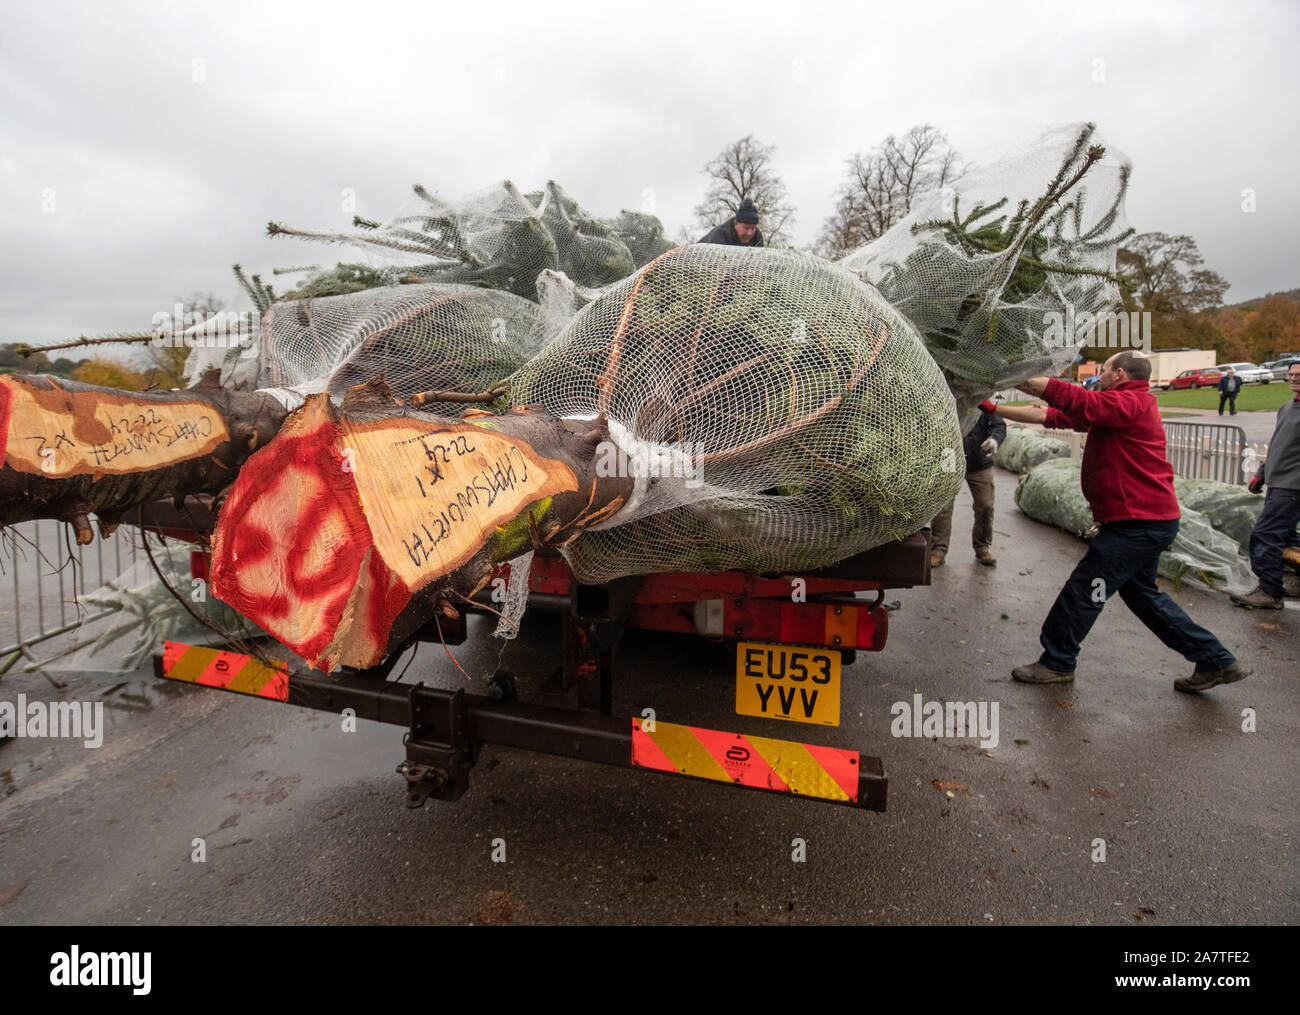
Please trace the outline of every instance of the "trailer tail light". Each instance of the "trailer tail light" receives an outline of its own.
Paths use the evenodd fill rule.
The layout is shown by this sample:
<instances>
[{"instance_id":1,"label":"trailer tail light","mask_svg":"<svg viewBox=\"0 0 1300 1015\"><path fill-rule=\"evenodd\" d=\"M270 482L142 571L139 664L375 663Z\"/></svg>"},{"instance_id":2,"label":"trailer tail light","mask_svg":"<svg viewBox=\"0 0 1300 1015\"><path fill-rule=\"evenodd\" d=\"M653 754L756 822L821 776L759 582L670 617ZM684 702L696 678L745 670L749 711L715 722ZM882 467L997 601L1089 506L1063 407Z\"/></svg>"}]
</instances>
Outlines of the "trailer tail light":
<instances>
[{"instance_id":1,"label":"trailer tail light","mask_svg":"<svg viewBox=\"0 0 1300 1015\"><path fill-rule=\"evenodd\" d=\"M780 625L777 637L781 642L803 644L823 644L826 630L825 614L821 604L781 602Z\"/></svg>"},{"instance_id":2,"label":"trailer tail light","mask_svg":"<svg viewBox=\"0 0 1300 1015\"><path fill-rule=\"evenodd\" d=\"M887 638L889 613L882 607L869 608L864 606L859 608L857 620L857 633L858 647L868 651L883 651Z\"/></svg>"},{"instance_id":3,"label":"trailer tail light","mask_svg":"<svg viewBox=\"0 0 1300 1015\"><path fill-rule=\"evenodd\" d=\"M802 644L816 644L842 648L859 648L870 651L878 651L884 648L888 624L887 613L882 609L873 609L868 603L849 602L781 603L780 631L765 635L763 631L749 632L755 636L768 636L785 643Z\"/></svg>"}]
</instances>

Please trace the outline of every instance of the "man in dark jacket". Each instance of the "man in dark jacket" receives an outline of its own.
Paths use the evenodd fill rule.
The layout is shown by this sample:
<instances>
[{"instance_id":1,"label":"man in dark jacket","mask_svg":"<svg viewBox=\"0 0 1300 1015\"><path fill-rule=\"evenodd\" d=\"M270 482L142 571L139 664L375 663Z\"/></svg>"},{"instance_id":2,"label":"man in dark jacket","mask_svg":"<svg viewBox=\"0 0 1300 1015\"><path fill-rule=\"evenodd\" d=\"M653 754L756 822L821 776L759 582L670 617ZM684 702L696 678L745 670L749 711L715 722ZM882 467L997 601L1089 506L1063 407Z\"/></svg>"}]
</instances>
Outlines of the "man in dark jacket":
<instances>
[{"instance_id":1,"label":"man in dark jacket","mask_svg":"<svg viewBox=\"0 0 1300 1015\"><path fill-rule=\"evenodd\" d=\"M1247 486L1251 493L1259 494L1267 483L1268 490L1264 506L1252 531L1249 548L1252 568L1258 580L1258 586L1245 596L1234 595L1230 597L1236 605L1254 608L1282 609L1284 592L1283 556L1287 549L1296 547L1295 528L1300 519L1300 361L1293 361L1288 368L1288 380L1294 397L1279 408L1275 430L1269 443L1267 458Z\"/></svg>"},{"instance_id":2,"label":"man in dark jacket","mask_svg":"<svg viewBox=\"0 0 1300 1015\"><path fill-rule=\"evenodd\" d=\"M966 462L966 480L974 500L974 523L972 531L972 542L977 561L987 566L996 566L996 559L990 552L993 530L995 488L993 466L993 454L1006 437L1006 424L996 416L982 411L979 419L964 439L964 451ZM932 522L931 568L942 566L949 547L955 498Z\"/></svg>"},{"instance_id":3,"label":"man in dark jacket","mask_svg":"<svg viewBox=\"0 0 1300 1015\"><path fill-rule=\"evenodd\" d=\"M764 240L758 228L759 214L751 199L745 199L742 203L732 219L716 227L698 241L702 243L758 247L764 246Z\"/></svg>"},{"instance_id":4,"label":"man in dark jacket","mask_svg":"<svg viewBox=\"0 0 1300 1015\"><path fill-rule=\"evenodd\" d=\"M1212 633L1196 624L1156 583L1159 556L1174 543L1181 513L1175 494L1161 417L1149 388L1150 360L1126 349L1107 359L1095 392L1045 376L1027 380L1020 389L1047 402L1049 407L983 406L1010 420L1088 432L1080 474L1082 489L1100 529L1053 604L1039 635L1044 651L1038 661L1011 671L1016 681L1039 684L1072 682L1079 647L1111 596L1118 593L1127 606L1163 643L1196 664L1192 675L1173 682L1178 691L1197 692L1250 675Z\"/></svg>"},{"instance_id":5,"label":"man in dark jacket","mask_svg":"<svg viewBox=\"0 0 1300 1015\"><path fill-rule=\"evenodd\" d=\"M1241 379L1235 375L1234 369L1229 367L1218 383L1218 388L1220 395L1218 414L1222 416L1225 402L1229 404L1231 416L1236 414L1235 401L1242 384Z\"/></svg>"}]
</instances>

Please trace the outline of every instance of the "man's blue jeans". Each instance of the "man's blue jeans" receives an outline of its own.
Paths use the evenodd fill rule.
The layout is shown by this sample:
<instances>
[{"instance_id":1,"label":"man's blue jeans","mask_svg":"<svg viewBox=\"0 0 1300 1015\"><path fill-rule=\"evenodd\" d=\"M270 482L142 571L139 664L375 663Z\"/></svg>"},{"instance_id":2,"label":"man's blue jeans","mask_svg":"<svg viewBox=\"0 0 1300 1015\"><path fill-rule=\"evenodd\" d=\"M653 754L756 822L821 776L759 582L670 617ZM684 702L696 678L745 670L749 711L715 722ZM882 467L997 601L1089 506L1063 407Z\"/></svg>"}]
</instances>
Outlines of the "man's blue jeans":
<instances>
[{"instance_id":1,"label":"man's blue jeans","mask_svg":"<svg viewBox=\"0 0 1300 1015\"><path fill-rule=\"evenodd\" d=\"M1074 672L1080 646L1111 596L1117 593L1131 611L1167 646L1197 664L1197 670L1219 669L1235 663L1235 657L1208 631L1193 622L1181 608L1155 584L1160 553L1172 545L1179 528L1178 520L1166 521L1128 521L1103 524L1057 598L1042 627L1040 638L1044 651L1039 661L1050 669L1061 672Z\"/></svg>"},{"instance_id":2,"label":"man's blue jeans","mask_svg":"<svg viewBox=\"0 0 1300 1015\"><path fill-rule=\"evenodd\" d=\"M1284 595L1282 557L1283 547L1298 544L1294 534L1300 516L1300 490L1276 488L1270 486L1267 490L1264 506L1251 534L1249 547L1250 551L1251 567L1258 579L1260 589L1279 600Z\"/></svg>"}]
</instances>

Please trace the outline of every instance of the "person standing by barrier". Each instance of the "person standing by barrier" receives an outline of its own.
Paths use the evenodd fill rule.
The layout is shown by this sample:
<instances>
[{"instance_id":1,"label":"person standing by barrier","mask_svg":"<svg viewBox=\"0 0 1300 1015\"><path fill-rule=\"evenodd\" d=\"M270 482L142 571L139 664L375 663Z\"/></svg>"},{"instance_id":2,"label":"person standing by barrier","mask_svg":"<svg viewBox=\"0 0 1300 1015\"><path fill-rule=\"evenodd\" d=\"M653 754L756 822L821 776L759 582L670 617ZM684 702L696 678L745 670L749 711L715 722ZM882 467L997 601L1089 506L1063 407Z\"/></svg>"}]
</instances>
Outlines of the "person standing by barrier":
<instances>
[{"instance_id":1,"label":"person standing by barrier","mask_svg":"<svg viewBox=\"0 0 1300 1015\"><path fill-rule=\"evenodd\" d=\"M979 418L963 441L966 466L966 481L973 498L974 521L972 532L972 542L977 562L987 566L996 566L996 559L991 552L993 529L995 495L993 454L1006 437L1006 425L1002 420L987 412L981 412ZM936 568L943 565L949 547L955 498L932 520L931 567Z\"/></svg>"},{"instance_id":2,"label":"person standing by barrier","mask_svg":"<svg viewBox=\"0 0 1300 1015\"><path fill-rule=\"evenodd\" d=\"M1229 367L1218 383L1218 388L1220 395L1218 414L1222 417L1225 401L1229 404L1230 415L1238 414L1235 405L1236 397L1242 385L1241 379L1236 376L1233 368Z\"/></svg>"},{"instance_id":3,"label":"person standing by barrier","mask_svg":"<svg viewBox=\"0 0 1300 1015\"><path fill-rule=\"evenodd\" d=\"M1181 511L1173 487L1173 472L1166 456L1164 430L1156 402L1149 390L1150 360L1126 349L1107 359L1095 392L1048 377L1029 378L1019 389L1047 401L1049 408L981 405L1005 419L1088 432L1080 474L1082 489L1100 529L1058 596L1039 632L1043 653L1037 661L1011 671L1015 681L1038 684L1072 682L1080 646L1112 595L1117 592L1136 617L1166 645L1196 664L1192 675L1174 680L1175 690L1192 693L1244 678L1250 674L1212 633L1194 623L1172 598L1156 586L1159 555L1171 546L1178 532Z\"/></svg>"},{"instance_id":4,"label":"person standing by barrier","mask_svg":"<svg viewBox=\"0 0 1300 1015\"><path fill-rule=\"evenodd\" d=\"M1298 545L1294 530L1300 519L1300 361L1294 361L1289 365L1288 378L1293 397L1278 409L1275 430L1269 444L1267 457L1247 486L1251 493L1259 494L1267 484L1268 490L1263 508L1252 530L1249 547L1251 566L1259 584L1247 594L1230 596L1235 605L1251 608L1282 609L1285 592L1282 554Z\"/></svg>"}]
</instances>

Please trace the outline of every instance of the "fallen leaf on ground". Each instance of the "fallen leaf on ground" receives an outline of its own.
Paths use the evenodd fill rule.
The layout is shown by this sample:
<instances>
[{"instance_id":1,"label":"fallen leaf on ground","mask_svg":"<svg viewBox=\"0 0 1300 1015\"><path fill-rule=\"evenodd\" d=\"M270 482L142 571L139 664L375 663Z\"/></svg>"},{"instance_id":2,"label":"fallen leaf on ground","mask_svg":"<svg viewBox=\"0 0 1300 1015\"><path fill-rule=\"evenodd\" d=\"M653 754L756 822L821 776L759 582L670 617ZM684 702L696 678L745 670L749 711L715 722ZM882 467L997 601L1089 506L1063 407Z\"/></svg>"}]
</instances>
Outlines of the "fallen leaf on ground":
<instances>
[{"instance_id":1,"label":"fallen leaf on ground","mask_svg":"<svg viewBox=\"0 0 1300 1015\"><path fill-rule=\"evenodd\" d=\"M1103 787L1090 787L1090 793L1095 797L1101 799L1112 799L1114 795Z\"/></svg>"},{"instance_id":2,"label":"fallen leaf on ground","mask_svg":"<svg viewBox=\"0 0 1300 1015\"><path fill-rule=\"evenodd\" d=\"M5 905L13 901L23 890L26 886L28 882L22 882L0 889L0 906Z\"/></svg>"},{"instance_id":3,"label":"fallen leaf on ground","mask_svg":"<svg viewBox=\"0 0 1300 1015\"><path fill-rule=\"evenodd\" d=\"M522 904L513 899L507 891L493 891L488 894L483 905L474 918L476 922L483 925L501 925L511 923L516 912L524 908Z\"/></svg>"},{"instance_id":4,"label":"fallen leaf on ground","mask_svg":"<svg viewBox=\"0 0 1300 1015\"><path fill-rule=\"evenodd\" d=\"M932 784L937 788L950 791L969 791L969 786L954 782L935 779Z\"/></svg>"}]
</instances>

